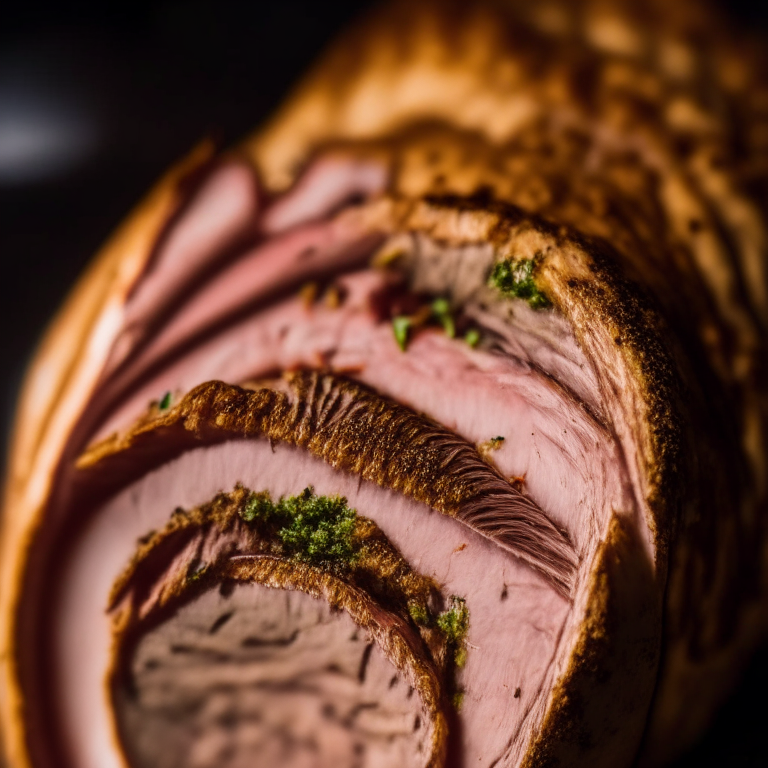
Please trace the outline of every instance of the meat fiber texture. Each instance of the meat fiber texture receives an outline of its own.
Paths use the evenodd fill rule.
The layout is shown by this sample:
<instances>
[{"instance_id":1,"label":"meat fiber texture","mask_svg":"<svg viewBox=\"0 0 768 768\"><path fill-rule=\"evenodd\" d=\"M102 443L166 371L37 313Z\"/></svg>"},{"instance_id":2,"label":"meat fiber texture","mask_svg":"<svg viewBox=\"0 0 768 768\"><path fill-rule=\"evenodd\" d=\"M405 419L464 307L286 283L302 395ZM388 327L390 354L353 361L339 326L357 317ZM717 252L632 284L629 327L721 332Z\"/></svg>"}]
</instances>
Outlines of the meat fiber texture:
<instances>
[{"instance_id":1,"label":"meat fiber texture","mask_svg":"<svg viewBox=\"0 0 768 768\"><path fill-rule=\"evenodd\" d=\"M658 766L673 759L701 733L767 629L766 451L768 96L765 62L750 42L697 2L405 3L384 8L340 40L265 129L225 154L203 145L165 177L119 229L78 284L43 341L23 386L7 479L0 556L0 720L7 763L15 768L235 766Z\"/></svg>"}]
</instances>

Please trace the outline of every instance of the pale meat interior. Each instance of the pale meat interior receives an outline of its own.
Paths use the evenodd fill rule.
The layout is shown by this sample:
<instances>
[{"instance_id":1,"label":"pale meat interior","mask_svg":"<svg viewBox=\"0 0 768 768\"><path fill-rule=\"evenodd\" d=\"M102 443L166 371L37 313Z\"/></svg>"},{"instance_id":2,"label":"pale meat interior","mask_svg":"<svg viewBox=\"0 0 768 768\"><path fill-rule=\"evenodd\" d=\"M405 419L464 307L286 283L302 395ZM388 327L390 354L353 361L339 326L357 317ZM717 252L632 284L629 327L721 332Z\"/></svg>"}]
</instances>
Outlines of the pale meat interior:
<instances>
[{"instance_id":1,"label":"pale meat interior","mask_svg":"<svg viewBox=\"0 0 768 768\"><path fill-rule=\"evenodd\" d=\"M580 562L571 594L565 598L539 573L461 523L401 495L336 470L302 450L257 439L202 446L169 461L93 508L61 509L58 514L76 519L77 535L59 574L50 650L56 695L53 708L72 768L111 768L125 764L115 732L112 697L104 682L111 660L112 628L106 610L112 586L147 532L162 528L175 508L199 505L239 484L280 498L312 486L317 494L342 495L358 513L374 520L413 568L435 579L443 594L464 597L470 614L466 664L457 673L464 694L454 728L465 766L517 765L544 714L551 689L567 665L584 602L591 563L612 512L632 513L633 504L621 452L603 417L602 398L593 371L566 322L552 310L533 310L520 300L488 301L487 275L494 256L489 245L446 246L412 233L391 232L375 213L387 177L378 167L327 157L309 169L293 191L263 209L257 186L244 166L230 164L214 171L169 233L126 308L126 324L79 430L91 443L126 429L169 392L170 406L196 385L216 379L253 388L295 369L323 369L351 378L434 420L484 450L484 455L567 533ZM251 732L243 714L230 734L218 727L216 697L201 702L188 721L178 698L165 748L181 733L193 734L189 766L202 754L233 766L258 758L274 765L301 766L308 757L299 750L278 758L255 723ZM480 330L482 342L475 348L434 324L414 330L403 351L379 305L393 282L392 272L370 266L371 256L383 246L401 249L400 292L452 299L456 317ZM200 649L212 638L204 632L224 610L221 596L211 591L190 604L138 646L137 670L153 643L173 643L173 633L198 632ZM348 616L331 619L310 596L280 592L265 598L278 622L289 600L318 619L315 641L345 664ZM322 750L322 765L356 765L354 722L335 747ZM229 676L243 648L239 633L222 628L215 645L229 660L219 668ZM375 699L372 678L393 679L385 659L376 657L375 674L351 694L363 702ZM149 736L137 725L131 742L132 766L148 765ZM382 687L379 702L414 723L412 705ZM165 693L142 672L154 696L179 696L187 684L169 676ZM295 705L295 729L311 729L313 700ZM419 739L413 733L394 739L391 749L405 756ZM391 765L391 755L371 748L361 765ZM238 690L240 713L248 712L250 690L244 682ZM145 715L131 705L119 716L140 724ZM300 287L313 279L321 287L311 302ZM219 666L183 667L208 679ZM338 211L339 205L362 194L369 200ZM253 591L239 586L236 601L250 602ZM274 711L292 712L285 699L277 698ZM338 646L318 640L327 630ZM347 623L343 632L329 629L334 621ZM176 765L169 756L156 765ZM334 301L323 298L332 286Z\"/></svg>"},{"instance_id":2,"label":"pale meat interior","mask_svg":"<svg viewBox=\"0 0 768 768\"><path fill-rule=\"evenodd\" d=\"M332 611L327 603L297 591L276 590L258 584L236 585L230 592L210 591L145 637L135 651L132 671L134 688L122 691L115 704L126 733L135 734L128 760L139 768L196 768L265 765L288 765L310 768L321 761L328 765L410 766L424 763L426 727L418 698L411 687L346 613Z\"/></svg>"}]
</instances>

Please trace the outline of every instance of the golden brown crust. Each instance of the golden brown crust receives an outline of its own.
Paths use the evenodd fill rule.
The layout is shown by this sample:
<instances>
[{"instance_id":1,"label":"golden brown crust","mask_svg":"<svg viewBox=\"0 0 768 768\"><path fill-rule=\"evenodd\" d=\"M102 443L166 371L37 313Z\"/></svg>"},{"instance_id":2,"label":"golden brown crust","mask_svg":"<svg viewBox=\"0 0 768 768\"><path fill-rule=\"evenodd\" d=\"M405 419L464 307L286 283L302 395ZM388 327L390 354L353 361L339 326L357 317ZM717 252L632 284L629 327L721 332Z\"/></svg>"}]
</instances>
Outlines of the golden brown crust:
<instances>
[{"instance_id":1,"label":"golden brown crust","mask_svg":"<svg viewBox=\"0 0 768 768\"><path fill-rule=\"evenodd\" d=\"M562 226L602 274L597 280L586 272L580 285L562 293L564 310L583 335L615 333L616 343L633 345L612 385L636 387L640 480L648 504L666 519L656 530L658 543L672 551L666 622L666 652L656 710L665 713L649 729L648 759L662 759L699 730L711 710L722 693L727 658L742 657L766 630L764 596L768 586L766 562L768 391L768 297L766 216L768 179L768 70L761 50L702 2L583 2L451 4L403 3L362 24L326 58L272 122L246 146L272 186L285 187L313 154L327 147L381 160L392 169L391 192L405 196L476 197L510 203L547 220L554 239ZM707 695L690 705L683 693L708 678ZM637 299L640 285L652 300ZM667 579L659 561L659 584ZM674 422L685 426L682 440Z\"/></svg>"}]
</instances>

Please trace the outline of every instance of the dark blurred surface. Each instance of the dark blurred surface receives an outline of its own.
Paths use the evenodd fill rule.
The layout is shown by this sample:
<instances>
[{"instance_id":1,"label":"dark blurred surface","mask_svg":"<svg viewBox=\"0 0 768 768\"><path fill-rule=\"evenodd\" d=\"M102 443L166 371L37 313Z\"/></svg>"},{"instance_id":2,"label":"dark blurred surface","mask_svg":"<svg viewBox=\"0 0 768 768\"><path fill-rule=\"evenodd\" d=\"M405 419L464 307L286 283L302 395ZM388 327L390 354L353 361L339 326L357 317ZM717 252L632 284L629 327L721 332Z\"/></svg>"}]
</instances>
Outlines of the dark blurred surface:
<instances>
[{"instance_id":1,"label":"dark blurred surface","mask_svg":"<svg viewBox=\"0 0 768 768\"><path fill-rule=\"evenodd\" d=\"M225 146L237 140L263 121L336 33L373 3L369 0L324 3L301 0L241 3L230 0L178 0L174 2L135 2L127 5L28 2L4 5L0 18L0 308L4 369L0 384L0 435L6 436L21 374L45 325L93 253L163 170L203 137L212 136ZM764 702L768 683L768 647L751 664L740 688L697 747L674 767L713 766L744 768L768 765L768 748L763 739L768 708ZM768 3L731 2L722 4L732 15L768 39Z\"/></svg>"}]
</instances>

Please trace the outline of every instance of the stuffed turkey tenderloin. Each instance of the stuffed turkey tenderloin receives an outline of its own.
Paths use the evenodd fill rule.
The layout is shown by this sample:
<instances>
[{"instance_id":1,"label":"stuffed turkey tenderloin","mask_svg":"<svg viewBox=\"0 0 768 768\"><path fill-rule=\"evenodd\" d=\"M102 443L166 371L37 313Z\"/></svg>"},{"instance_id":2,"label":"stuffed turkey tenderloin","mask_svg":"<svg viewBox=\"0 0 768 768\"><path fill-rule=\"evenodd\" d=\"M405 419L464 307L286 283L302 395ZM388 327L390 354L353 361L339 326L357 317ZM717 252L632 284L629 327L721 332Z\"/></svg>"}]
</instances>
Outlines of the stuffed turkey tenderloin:
<instances>
[{"instance_id":1,"label":"stuffed turkey tenderloin","mask_svg":"<svg viewBox=\"0 0 768 768\"><path fill-rule=\"evenodd\" d=\"M627 226L596 234L588 217L576 222L496 189L462 188L468 177L488 177L491 156L482 139L423 121L394 140L349 140L321 151L300 131L300 99L255 144L220 158L202 149L165 179L88 274L46 343L26 389L16 453L17 470L8 497L27 513L5 518L4 609L11 612L4 714L7 749L15 765L95 767L219 765L450 765L629 764L641 747L648 763L659 760L698 674L727 666L720 653L731 641L749 646L761 625L754 610L742 630L697 632L710 645L687 659L686 620L679 615L662 631L670 556L688 575L720 521L735 531L747 453L728 420L728 386L748 392L746 381L725 384L717 371L722 347L698 341L690 319L673 309L656 264L638 267L643 235ZM691 317L710 317L714 335L732 333L749 369L757 341L743 341L753 315L714 311L701 274L676 288L693 296ZM478 150L442 192L404 162L426 146ZM695 574L676 577L666 598L667 615L700 588ZM280 193L279 163L302 146L304 170ZM680 544L689 516L706 515L727 498L705 533ZM415 23L411 34L421 51L435 30ZM710 600L726 602L728 581L717 575ZM355 85L362 94L377 81L373 64ZM488 34L479 15L463 34ZM688 682L666 698L665 679ZM744 410L764 407L744 395Z\"/></svg>"}]
</instances>

